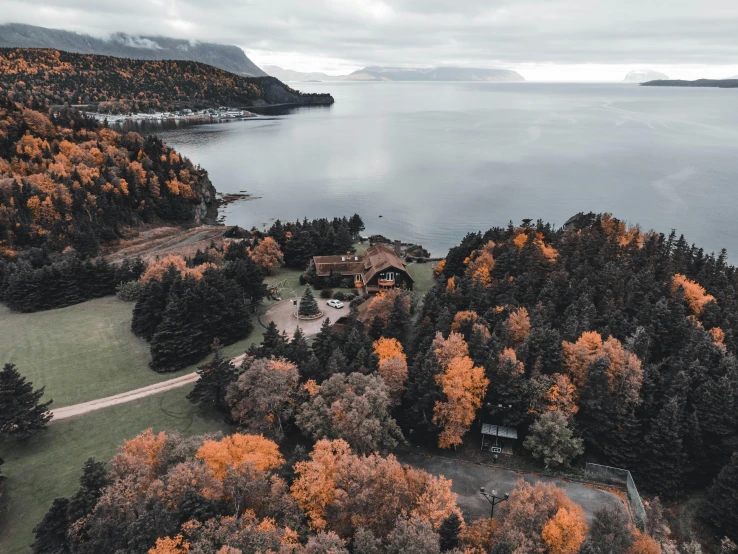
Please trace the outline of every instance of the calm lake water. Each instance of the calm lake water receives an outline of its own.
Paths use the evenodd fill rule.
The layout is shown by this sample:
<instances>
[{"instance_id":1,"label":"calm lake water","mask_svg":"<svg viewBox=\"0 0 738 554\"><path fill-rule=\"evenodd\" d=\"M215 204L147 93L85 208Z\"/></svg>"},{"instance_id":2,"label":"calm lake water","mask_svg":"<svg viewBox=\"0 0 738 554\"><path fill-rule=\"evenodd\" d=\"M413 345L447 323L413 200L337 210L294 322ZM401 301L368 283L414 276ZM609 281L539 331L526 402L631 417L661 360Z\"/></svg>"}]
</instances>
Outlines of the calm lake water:
<instances>
[{"instance_id":1,"label":"calm lake water","mask_svg":"<svg viewBox=\"0 0 738 554\"><path fill-rule=\"evenodd\" d=\"M738 261L738 90L640 87L626 84L454 83L301 83L292 85L308 92L331 92L337 102L330 108L301 108L285 115L235 122L192 126L161 132L165 140L206 169L219 192L246 191L260 199L232 204L224 209L227 223L260 228L279 218L283 220L361 214L369 232L418 243L441 256L468 232L538 217L559 225L578 211L609 212L632 223L667 234L673 228L709 252L727 247L733 261Z\"/></svg>"}]
</instances>

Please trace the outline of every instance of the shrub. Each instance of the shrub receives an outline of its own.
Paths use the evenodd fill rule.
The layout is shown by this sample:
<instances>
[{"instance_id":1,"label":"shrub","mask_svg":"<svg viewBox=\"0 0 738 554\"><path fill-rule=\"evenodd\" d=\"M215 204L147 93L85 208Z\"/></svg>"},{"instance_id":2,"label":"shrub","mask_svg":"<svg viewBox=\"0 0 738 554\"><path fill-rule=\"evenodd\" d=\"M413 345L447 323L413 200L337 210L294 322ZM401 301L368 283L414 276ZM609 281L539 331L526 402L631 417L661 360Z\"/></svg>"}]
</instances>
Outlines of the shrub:
<instances>
[{"instance_id":1,"label":"shrub","mask_svg":"<svg viewBox=\"0 0 738 554\"><path fill-rule=\"evenodd\" d=\"M333 290L331 289L322 289L320 293L320 297L324 299L329 299L334 296L333 295Z\"/></svg>"},{"instance_id":2,"label":"shrub","mask_svg":"<svg viewBox=\"0 0 738 554\"><path fill-rule=\"evenodd\" d=\"M342 291L338 291L333 294L333 298L334 298L341 301L353 301L356 297L357 299L357 295L351 293L347 293Z\"/></svg>"},{"instance_id":3,"label":"shrub","mask_svg":"<svg viewBox=\"0 0 738 554\"><path fill-rule=\"evenodd\" d=\"M142 283L137 280L135 281L121 282L116 287L116 296L120 299L127 302L133 302L137 300L142 289Z\"/></svg>"}]
</instances>

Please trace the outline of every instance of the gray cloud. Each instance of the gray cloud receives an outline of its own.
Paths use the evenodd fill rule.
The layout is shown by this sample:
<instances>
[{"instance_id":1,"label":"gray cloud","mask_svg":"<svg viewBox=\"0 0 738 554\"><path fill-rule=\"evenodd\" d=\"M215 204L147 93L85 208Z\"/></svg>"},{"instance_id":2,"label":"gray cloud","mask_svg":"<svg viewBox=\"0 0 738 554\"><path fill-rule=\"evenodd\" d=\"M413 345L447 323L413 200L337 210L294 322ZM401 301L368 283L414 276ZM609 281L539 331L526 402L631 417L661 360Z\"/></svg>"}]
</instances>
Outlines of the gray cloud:
<instances>
[{"instance_id":1,"label":"gray cloud","mask_svg":"<svg viewBox=\"0 0 738 554\"><path fill-rule=\"evenodd\" d=\"M734 0L463 0L129 0L122 2L102 2L98 0L4 0L0 22L19 22L77 31L102 36L116 32L150 35L163 35L194 40L233 43L252 51L336 60L345 65L434 65L445 64L485 66L528 64L606 64L657 65L690 64L727 66L738 64L738 11Z\"/></svg>"}]
</instances>

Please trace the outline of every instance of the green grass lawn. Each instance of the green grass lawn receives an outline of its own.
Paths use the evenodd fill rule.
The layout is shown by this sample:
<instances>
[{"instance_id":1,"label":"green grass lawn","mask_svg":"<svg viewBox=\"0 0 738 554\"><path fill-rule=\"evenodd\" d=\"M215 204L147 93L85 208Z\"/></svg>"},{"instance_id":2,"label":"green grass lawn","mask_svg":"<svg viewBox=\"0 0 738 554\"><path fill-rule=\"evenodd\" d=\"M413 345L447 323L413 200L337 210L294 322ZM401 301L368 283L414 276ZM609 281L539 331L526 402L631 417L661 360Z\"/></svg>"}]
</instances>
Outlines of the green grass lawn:
<instances>
[{"instance_id":1,"label":"green grass lawn","mask_svg":"<svg viewBox=\"0 0 738 554\"><path fill-rule=\"evenodd\" d=\"M55 497L72 495L77 489L83 463L89 456L108 463L122 442L151 427L156 431L177 431L185 435L192 435L215 431L232 432L219 415L204 413L185 398L193 385L94 412L78 418L58 422L25 443L5 445L1 454L6 461L2 468L5 479L3 483L3 508L0 514L0 551L4 554L26 553L33 538L32 529L43 517Z\"/></svg>"},{"instance_id":2,"label":"green grass lawn","mask_svg":"<svg viewBox=\"0 0 738 554\"><path fill-rule=\"evenodd\" d=\"M408 264L408 271L413 279L414 283L413 291L419 293L420 295L424 295L434 287L436 283L435 278L433 274L433 270L437 264L437 262L431 262L429 263L414 263Z\"/></svg>"},{"instance_id":3,"label":"green grass lawn","mask_svg":"<svg viewBox=\"0 0 738 554\"><path fill-rule=\"evenodd\" d=\"M52 408L61 407L120 393L176 377L195 370L197 365L172 373L159 374L149 368L150 355L148 343L134 335L130 330L133 305L110 296L59 309L27 314L12 312L5 305L0 305L0 364L11 362L16 364L22 374L32 381L35 387L46 387L45 398L54 400ZM229 356L241 354L255 341L260 342L264 331L254 317L255 329L249 337L225 348L224 353Z\"/></svg>"}]
</instances>

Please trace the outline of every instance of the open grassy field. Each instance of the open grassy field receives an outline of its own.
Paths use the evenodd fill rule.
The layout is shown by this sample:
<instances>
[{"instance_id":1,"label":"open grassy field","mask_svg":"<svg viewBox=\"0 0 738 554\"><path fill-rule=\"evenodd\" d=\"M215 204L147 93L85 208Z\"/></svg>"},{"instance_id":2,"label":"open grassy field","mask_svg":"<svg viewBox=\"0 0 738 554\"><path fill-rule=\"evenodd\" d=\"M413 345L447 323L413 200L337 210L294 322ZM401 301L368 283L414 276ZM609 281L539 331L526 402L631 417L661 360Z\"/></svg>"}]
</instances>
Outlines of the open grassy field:
<instances>
[{"instance_id":1,"label":"open grassy field","mask_svg":"<svg viewBox=\"0 0 738 554\"><path fill-rule=\"evenodd\" d=\"M3 509L0 513L0 551L4 554L25 554L33 538L32 529L43 517L54 498L73 494L76 490L84 461L90 457L106 462L110 460L121 443L151 426L155 432L163 430L180 432L186 436L216 431L233 432L224 424L221 415L204 413L185 398L193 385L95 412L79 418L58 422L24 444L5 445L2 455L6 462L2 469L6 478L3 484Z\"/></svg>"},{"instance_id":2,"label":"open grassy field","mask_svg":"<svg viewBox=\"0 0 738 554\"><path fill-rule=\"evenodd\" d=\"M150 355L148 343L134 335L130 329L133 303L127 303L110 296L59 309L27 314L11 312L5 305L0 305L0 363L14 362L22 374L32 381L35 387L46 386L45 398L54 400L52 407L57 408L120 393L176 377L195 370L197 365L172 373L159 374L149 368ZM226 355L233 356L243 353L254 341L261 342L263 328L255 321L255 329L249 337L223 349Z\"/></svg>"}]
</instances>

